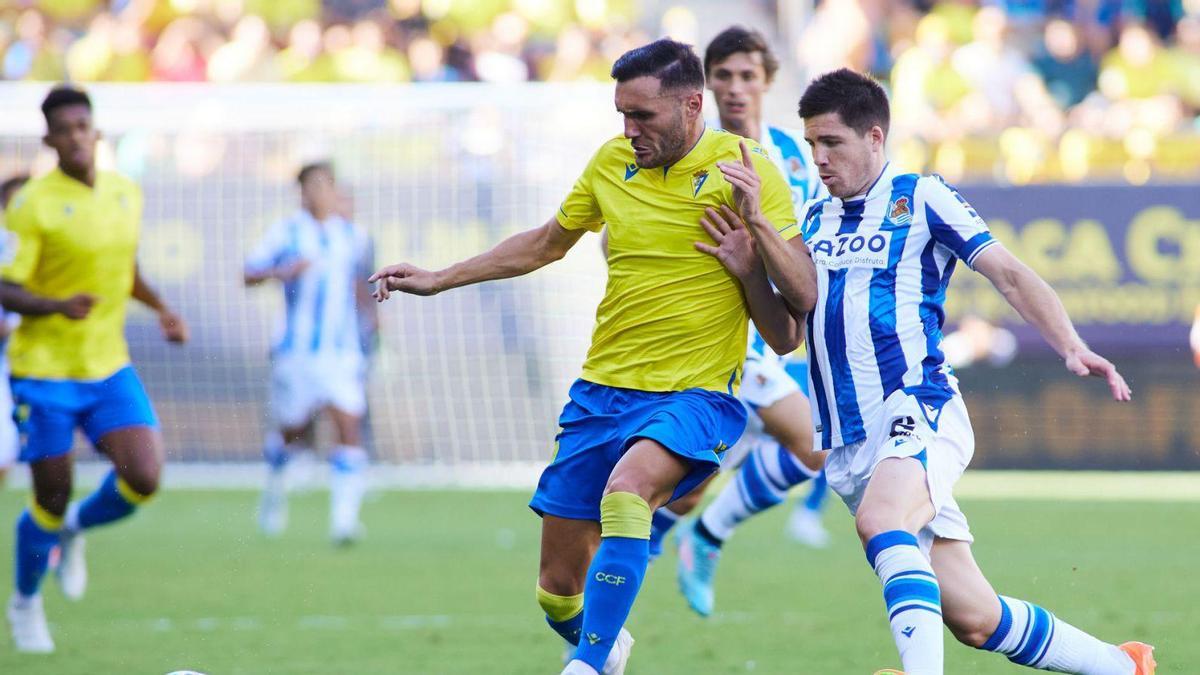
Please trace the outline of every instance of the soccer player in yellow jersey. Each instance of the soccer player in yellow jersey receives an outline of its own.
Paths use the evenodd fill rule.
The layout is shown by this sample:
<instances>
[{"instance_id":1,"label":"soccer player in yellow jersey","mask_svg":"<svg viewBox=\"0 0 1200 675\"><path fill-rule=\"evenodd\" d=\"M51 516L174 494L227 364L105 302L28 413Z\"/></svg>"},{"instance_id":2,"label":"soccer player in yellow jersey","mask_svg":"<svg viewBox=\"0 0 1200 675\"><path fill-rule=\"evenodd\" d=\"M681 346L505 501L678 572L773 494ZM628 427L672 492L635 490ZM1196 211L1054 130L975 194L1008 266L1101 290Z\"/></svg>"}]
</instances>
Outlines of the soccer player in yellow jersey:
<instances>
[{"instance_id":1,"label":"soccer player in yellow jersey","mask_svg":"<svg viewBox=\"0 0 1200 675\"><path fill-rule=\"evenodd\" d=\"M91 102L84 92L67 86L53 89L41 104L48 128L43 142L57 153L58 166L47 175L31 180L14 198L5 215L11 247L0 270L0 303L24 317L8 345L17 422L22 436L21 460L30 463L34 498L18 520L16 530L16 588L6 610L17 651L50 653L55 648L45 620L39 588L53 546L62 546L57 576L65 596L80 599L87 583L81 531L127 517L157 490L164 451L155 414L130 360L123 332L127 302L130 295L157 312L166 339L184 343L188 328L138 273L136 255L142 208L142 193L132 181L115 173L96 170L94 158L98 134L93 125ZM78 503L69 503L72 486L72 441L77 426L114 466L94 493Z\"/></svg>"},{"instance_id":2,"label":"soccer player in yellow jersey","mask_svg":"<svg viewBox=\"0 0 1200 675\"><path fill-rule=\"evenodd\" d=\"M616 110L624 117L624 134L602 145L556 213L545 225L510 237L487 252L436 272L405 263L383 268L371 277L381 301L395 290L425 296L469 284L526 274L563 257L586 231L609 230L608 281L581 378L573 385L561 416L555 455L543 474L529 506L543 518L541 562L536 594L551 627L578 648L563 673L623 673L633 640L623 628L646 569L652 510L695 487L718 467L722 453L741 436L747 417L735 394L744 357L749 317L764 319L756 324L767 342L780 353L797 347L808 306L784 303L770 282L796 297L815 297L815 272L808 251L798 237L788 185L757 144L703 125L703 65L689 46L664 39L625 53L613 66ZM702 225L720 210L741 212L760 242L788 264L769 269L757 261L733 273L720 264L731 245L712 246ZM743 167L738 176L761 176L761 191L750 190L746 178L726 179L733 165Z\"/></svg>"}]
</instances>

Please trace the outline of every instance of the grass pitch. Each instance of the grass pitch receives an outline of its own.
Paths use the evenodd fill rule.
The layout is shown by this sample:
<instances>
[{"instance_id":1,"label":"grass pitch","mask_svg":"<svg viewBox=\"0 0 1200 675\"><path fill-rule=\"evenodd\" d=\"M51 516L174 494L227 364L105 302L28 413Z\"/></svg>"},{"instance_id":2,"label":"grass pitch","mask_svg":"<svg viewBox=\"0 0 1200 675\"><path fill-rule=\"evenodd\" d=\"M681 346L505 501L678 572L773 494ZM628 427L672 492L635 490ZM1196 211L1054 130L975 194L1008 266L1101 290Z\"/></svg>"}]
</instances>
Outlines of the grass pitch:
<instances>
[{"instance_id":1,"label":"grass pitch","mask_svg":"<svg viewBox=\"0 0 1200 675\"><path fill-rule=\"evenodd\" d=\"M292 501L292 527L281 540L259 538L252 521L256 495L248 491L165 492L133 520L89 535L90 588L82 603L67 603L49 579L44 594L58 650L53 656L16 656L6 638L0 644L0 674L165 673L186 668L214 675L262 673L549 674L561 669L561 642L544 624L533 597L540 523L525 506L525 492L383 492L374 496L363 511L369 537L355 549L335 550L325 542L326 505L324 493L297 494ZM717 613L706 621L691 614L675 587L673 551L652 566L628 627L637 640L628 675L721 673L864 674L899 665L887 627L879 586L863 558L844 508L833 499L826 521L834 536L831 548L815 552L783 538L784 508L751 521L727 544L717 585ZM1200 504L1196 501L1014 500L1008 496L960 499L977 536L976 555L999 592L1041 603L1068 621L1115 643L1136 638L1156 644L1161 674L1197 672L1200 650L1194 631L1200 623L1200 586L1193 575L1200 556ZM1002 658L960 646L947 635L947 674L1022 672ZM27 498L23 490L0 491L0 515L9 523ZM11 579L11 526L0 527L5 572Z\"/></svg>"}]
</instances>

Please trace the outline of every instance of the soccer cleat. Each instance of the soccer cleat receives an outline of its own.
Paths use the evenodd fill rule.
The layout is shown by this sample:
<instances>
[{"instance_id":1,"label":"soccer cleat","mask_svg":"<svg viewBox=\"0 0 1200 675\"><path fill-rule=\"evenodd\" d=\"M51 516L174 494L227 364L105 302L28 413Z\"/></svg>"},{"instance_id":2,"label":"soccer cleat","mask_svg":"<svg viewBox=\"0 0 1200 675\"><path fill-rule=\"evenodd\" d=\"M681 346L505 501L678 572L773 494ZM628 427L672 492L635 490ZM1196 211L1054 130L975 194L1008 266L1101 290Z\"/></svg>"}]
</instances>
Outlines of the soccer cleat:
<instances>
[{"instance_id":1,"label":"soccer cleat","mask_svg":"<svg viewBox=\"0 0 1200 675\"><path fill-rule=\"evenodd\" d=\"M55 575L63 595L68 599L74 601L81 600L86 590L88 577L85 554L85 539L78 531L72 532L64 531L60 538L60 557L55 570Z\"/></svg>"},{"instance_id":2,"label":"soccer cleat","mask_svg":"<svg viewBox=\"0 0 1200 675\"><path fill-rule=\"evenodd\" d=\"M6 614L16 651L24 653L49 653L54 652L55 646L50 634L45 615L41 595L36 595L28 599L14 593L8 604Z\"/></svg>"},{"instance_id":3,"label":"soccer cleat","mask_svg":"<svg viewBox=\"0 0 1200 675\"><path fill-rule=\"evenodd\" d=\"M680 589L691 608L703 617L708 617L713 611L714 599L713 580L720 555L720 549L707 542L696 533L694 520L679 528L677 578Z\"/></svg>"},{"instance_id":4,"label":"soccer cleat","mask_svg":"<svg viewBox=\"0 0 1200 675\"><path fill-rule=\"evenodd\" d=\"M883 669L875 672L874 675L905 675L903 671L892 669Z\"/></svg>"},{"instance_id":5,"label":"soccer cleat","mask_svg":"<svg viewBox=\"0 0 1200 675\"><path fill-rule=\"evenodd\" d=\"M820 513L798 504L793 510L789 517L786 530L788 535L794 540L798 542L814 548L826 548L829 543L829 535L821 520Z\"/></svg>"},{"instance_id":6,"label":"soccer cleat","mask_svg":"<svg viewBox=\"0 0 1200 675\"><path fill-rule=\"evenodd\" d=\"M634 643L635 642L631 635L626 629L622 628L619 633L601 671L600 675L623 675Z\"/></svg>"},{"instance_id":7,"label":"soccer cleat","mask_svg":"<svg viewBox=\"0 0 1200 675\"><path fill-rule=\"evenodd\" d=\"M335 547L343 548L352 546L362 539L365 535L365 527L360 523L355 523L349 527L332 529L330 533L331 540Z\"/></svg>"},{"instance_id":8,"label":"soccer cleat","mask_svg":"<svg viewBox=\"0 0 1200 675\"><path fill-rule=\"evenodd\" d=\"M281 535L286 529L288 521L288 510L286 489L282 475L273 471L268 474L267 482L261 497L258 513L258 524L261 532L269 537L276 537Z\"/></svg>"},{"instance_id":9,"label":"soccer cleat","mask_svg":"<svg viewBox=\"0 0 1200 675\"><path fill-rule=\"evenodd\" d=\"M1119 649L1126 653L1135 664L1135 671L1134 675L1154 675L1156 668L1156 662L1153 656L1154 647L1141 642L1131 641L1119 645Z\"/></svg>"}]
</instances>

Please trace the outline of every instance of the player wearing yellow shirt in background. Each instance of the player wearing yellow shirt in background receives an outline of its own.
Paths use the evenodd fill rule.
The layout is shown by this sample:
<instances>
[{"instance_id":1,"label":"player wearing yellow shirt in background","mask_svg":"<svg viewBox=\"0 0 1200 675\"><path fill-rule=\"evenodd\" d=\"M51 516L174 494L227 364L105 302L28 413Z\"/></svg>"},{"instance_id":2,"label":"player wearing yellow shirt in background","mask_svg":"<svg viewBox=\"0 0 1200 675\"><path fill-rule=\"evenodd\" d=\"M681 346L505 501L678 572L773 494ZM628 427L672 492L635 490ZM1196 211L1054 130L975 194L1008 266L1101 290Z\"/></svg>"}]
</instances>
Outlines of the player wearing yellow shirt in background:
<instances>
[{"instance_id":1,"label":"player wearing yellow shirt in background","mask_svg":"<svg viewBox=\"0 0 1200 675\"><path fill-rule=\"evenodd\" d=\"M541 560L537 597L551 627L578 647L563 673L622 673L633 641L623 628L647 566L651 511L694 487L719 467L721 454L741 436L747 417L735 395L745 351L748 319L770 317L756 326L776 351L789 352L800 342L806 307L788 307L771 287L766 266L757 263L732 273L721 268L726 248L703 243L717 209L741 211L761 248L769 247L789 264L769 272L778 288L815 299L815 269L798 232L787 184L758 145L704 126L702 114L704 79L701 62L689 46L664 39L626 53L613 65L616 110L624 117L624 135L601 146L555 216L541 227L511 237L485 253L439 271L427 271L406 263L385 267L370 278L384 281L376 293L381 301L395 290L424 296L473 283L522 275L563 257L585 232L609 229L608 280L587 359L562 414L555 456L544 472L530 506L543 518ZM749 168L727 179L731 164ZM737 240L751 235L741 230L724 238Z\"/></svg>"},{"instance_id":2,"label":"player wearing yellow shirt in background","mask_svg":"<svg viewBox=\"0 0 1200 675\"><path fill-rule=\"evenodd\" d=\"M22 437L21 460L30 464L34 497L16 524L16 588L6 612L18 652L53 652L54 646L45 619L39 588L53 546L62 545L58 577L65 596L80 599L87 585L81 531L126 517L156 491L163 460L163 446L155 414L130 360L123 332L129 295L156 311L165 336L171 342L186 342L188 329L138 273L136 256L142 209L142 193L132 181L115 173L96 170L94 158L98 133L93 125L90 99L81 91L63 86L52 90L41 105L48 129L43 141L58 154L57 169L28 183L13 199L5 214L10 246L0 273L0 303L24 316L8 346L17 423ZM109 458L114 467L94 493L80 502L71 503L73 433L79 426L95 447Z\"/></svg>"}]
</instances>

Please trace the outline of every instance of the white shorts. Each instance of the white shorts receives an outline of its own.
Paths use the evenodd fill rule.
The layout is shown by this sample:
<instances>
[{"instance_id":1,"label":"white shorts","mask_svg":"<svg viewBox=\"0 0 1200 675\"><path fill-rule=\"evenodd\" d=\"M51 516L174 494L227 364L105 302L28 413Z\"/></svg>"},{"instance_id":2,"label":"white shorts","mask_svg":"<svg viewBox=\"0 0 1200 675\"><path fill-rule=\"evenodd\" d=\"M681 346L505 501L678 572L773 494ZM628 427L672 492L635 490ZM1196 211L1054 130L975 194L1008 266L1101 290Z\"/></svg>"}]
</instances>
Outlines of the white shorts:
<instances>
[{"instance_id":1,"label":"white shorts","mask_svg":"<svg viewBox=\"0 0 1200 675\"><path fill-rule=\"evenodd\" d=\"M968 523L953 496L953 488L971 460L974 449L974 438L966 408L961 396L956 395L947 402L933 420L936 424L936 431L916 398L897 390L885 401L879 423L869 430L866 440L832 449L826 460L825 471L829 486L840 495L852 514L856 512L875 467L883 460L890 458L920 457L923 451L928 487L935 511L934 519L917 535L921 548L927 557L935 537L973 542Z\"/></svg>"},{"instance_id":2,"label":"white shorts","mask_svg":"<svg viewBox=\"0 0 1200 675\"><path fill-rule=\"evenodd\" d=\"M775 442L764 429L763 424L757 413L757 409L769 407L793 393L801 391L800 385L786 371L781 361L773 359L764 360L754 359L747 359L744 366L739 397L749 414L746 429L739 441L726 454L722 462L722 469L732 469L740 465L753 447L762 443Z\"/></svg>"},{"instance_id":3,"label":"white shorts","mask_svg":"<svg viewBox=\"0 0 1200 675\"><path fill-rule=\"evenodd\" d=\"M366 405L364 375L365 361L359 354L336 354L332 355L287 355L275 358L272 365L271 405L273 420L278 426L292 428L304 425L323 408L332 407L348 414L361 417L365 413Z\"/></svg>"}]
</instances>

